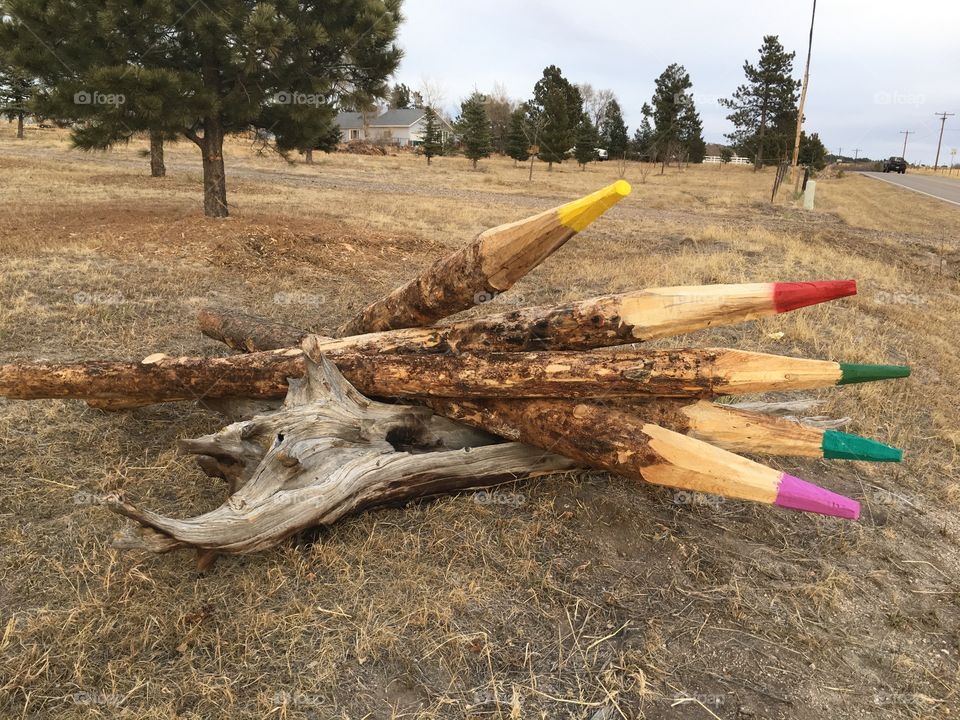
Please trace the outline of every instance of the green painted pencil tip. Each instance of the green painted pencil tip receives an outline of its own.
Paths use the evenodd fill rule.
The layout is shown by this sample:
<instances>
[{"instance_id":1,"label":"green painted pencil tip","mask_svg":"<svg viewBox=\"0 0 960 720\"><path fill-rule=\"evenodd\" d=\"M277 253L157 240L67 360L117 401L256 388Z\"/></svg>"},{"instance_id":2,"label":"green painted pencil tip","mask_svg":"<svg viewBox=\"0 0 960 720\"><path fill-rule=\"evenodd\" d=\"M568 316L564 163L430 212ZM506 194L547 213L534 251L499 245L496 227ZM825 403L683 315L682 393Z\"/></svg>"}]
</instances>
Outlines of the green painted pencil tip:
<instances>
[{"instance_id":1,"label":"green painted pencil tip","mask_svg":"<svg viewBox=\"0 0 960 720\"><path fill-rule=\"evenodd\" d=\"M858 364L840 363L841 377L837 384L841 385L908 377L911 373L910 366Z\"/></svg>"},{"instance_id":2,"label":"green painted pencil tip","mask_svg":"<svg viewBox=\"0 0 960 720\"><path fill-rule=\"evenodd\" d=\"M903 454L901 450L864 437L837 431L827 430L824 434L822 442L823 457L827 459L839 459L881 462L901 462Z\"/></svg>"}]
</instances>

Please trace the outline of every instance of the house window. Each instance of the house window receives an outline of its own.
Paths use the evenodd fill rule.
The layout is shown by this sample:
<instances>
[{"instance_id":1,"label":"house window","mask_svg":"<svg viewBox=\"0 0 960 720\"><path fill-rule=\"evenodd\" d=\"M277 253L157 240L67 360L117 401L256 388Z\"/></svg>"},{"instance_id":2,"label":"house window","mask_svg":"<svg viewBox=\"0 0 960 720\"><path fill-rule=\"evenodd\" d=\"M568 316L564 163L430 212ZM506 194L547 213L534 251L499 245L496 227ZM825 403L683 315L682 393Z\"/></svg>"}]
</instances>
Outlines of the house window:
<instances>
[{"instance_id":1,"label":"house window","mask_svg":"<svg viewBox=\"0 0 960 720\"><path fill-rule=\"evenodd\" d=\"M349 132L349 136L350 140L355 140L359 139L360 135L360 133L359 129L351 129Z\"/></svg>"},{"instance_id":2,"label":"house window","mask_svg":"<svg viewBox=\"0 0 960 720\"><path fill-rule=\"evenodd\" d=\"M393 135L392 134L392 130L390 129L384 129L381 133L381 138L387 140L392 139Z\"/></svg>"}]
</instances>

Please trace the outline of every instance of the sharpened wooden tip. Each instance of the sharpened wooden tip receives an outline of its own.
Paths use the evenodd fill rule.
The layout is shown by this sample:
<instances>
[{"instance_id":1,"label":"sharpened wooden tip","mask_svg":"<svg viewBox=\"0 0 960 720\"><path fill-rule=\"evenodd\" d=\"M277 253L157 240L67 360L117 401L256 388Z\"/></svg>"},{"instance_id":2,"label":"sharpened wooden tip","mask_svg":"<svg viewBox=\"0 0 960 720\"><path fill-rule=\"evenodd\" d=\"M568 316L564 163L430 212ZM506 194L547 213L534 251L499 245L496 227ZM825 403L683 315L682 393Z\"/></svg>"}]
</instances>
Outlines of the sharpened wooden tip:
<instances>
[{"instance_id":1,"label":"sharpened wooden tip","mask_svg":"<svg viewBox=\"0 0 960 720\"><path fill-rule=\"evenodd\" d=\"M912 369L908 366L839 363L842 375L837 384L842 385L909 377Z\"/></svg>"},{"instance_id":2,"label":"sharpened wooden tip","mask_svg":"<svg viewBox=\"0 0 960 720\"><path fill-rule=\"evenodd\" d=\"M860 504L856 501L823 488L791 475L784 473L778 489L775 504L786 508L853 520L858 520L860 513Z\"/></svg>"},{"instance_id":3,"label":"sharpened wooden tip","mask_svg":"<svg viewBox=\"0 0 960 720\"><path fill-rule=\"evenodd\" d=\"M784 282L774 283L774 304L777 312L782 313L844 297L855 295L857 291L856 280L842 280L840 281Z\"/></svg>"},{"instance_id":4,"label":"sharpened wooden tip","mask_svg":"<svg viewBox=\"0 0 960 720\"><path fill-rule=\"evenodd\" d=\"M900 449L863 437L833 430L827 430L824 434L822 442L823 458L828 459L842 459L881 462L901 462L903 453Z\"/></svg>"},{"instance_id":5,"label":"sharpened wooden tip","mask_svg":"<svg viewBox=\"0 0 960 720\"><path fill-rule=\"evenodd\" d=\"M620 180L592 194L562 206L557 211L560 223L576 232L580 232L587 227L618 202L631 193L632 189L628 182Z\"/></svg>"}]
</instances>

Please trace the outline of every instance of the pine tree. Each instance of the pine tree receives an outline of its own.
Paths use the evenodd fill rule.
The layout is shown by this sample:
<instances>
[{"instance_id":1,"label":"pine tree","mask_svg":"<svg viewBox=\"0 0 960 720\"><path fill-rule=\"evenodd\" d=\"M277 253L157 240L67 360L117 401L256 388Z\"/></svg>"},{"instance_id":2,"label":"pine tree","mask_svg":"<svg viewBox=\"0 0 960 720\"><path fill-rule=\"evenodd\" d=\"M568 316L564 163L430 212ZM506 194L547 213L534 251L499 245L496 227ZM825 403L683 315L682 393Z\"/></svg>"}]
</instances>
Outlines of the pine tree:
<instances>
[{"instance_id":1,"label":"pine tree","mask_svg":"<svg viewBox=\"0 0 960 720\"><path fill-rule=\"evenodd\" d=\"M412 95L409 87L402 83L398 83L393 86L390 92L389 105L390 109L408 109L412 107Z\"/></svg>"},{"instance_id":2,"label":"pine tree","mask_svg":"<svg viewBox=\"0 0 960 720\"><path fill-rule=\"evenodd\" d=\"M681 158L690 155L691 145L697 142L697 137L702 143L702 129L689 91L692 87L691 79L683 66L675 63L668 66L655 82L655 92L652 99L651 115L656 129L656 143L655 160L661 162L661 175L667 163L674 158L680 163Z\"/></svg>"},{"instance_id":3,"label":"pine tree","mask_svg":"<svg viewBox=\"0 0 960 720\"><path fill-rule=\"evenodd\" d=\"M640 160L650 160L654 158L655 154L655 134L651 122L651 118L653 113L652 109L648 103L644 103L642 107L642 118L640 126L636 131L631 142L631 149L635 156Z\"/></svg>"},{"instance_id":4,"label":"pine tree","mask_svg":"<svg viewBox=\"0 0 960 720\"><path fill-rule=\"evenodd\" d=\"M11 64L4 62L0 62L0 115L12 121L17 120L17 139L24 139L24 120L28 112L28 104L34 93L34 86L32 81L23 70Z\"/></svg>"},{"instance_id":5,"label":"pine tree","mask_svg":"<svg viewBox=\"0 0 960 720\"><path fill-rule=\"evenodd\" d=\"M808 136L804 130L801 134L799 155L798 160L799 164L809 166L816 170L821 170L826 167L827 149L821 141L817 132Z\"/></svg>"},{"instance_id":6,"label":"pine tree","mask_svg":"<svg viewBox=\"0 0 960 720\"><path fill-rule=\"evenodd\" d=\"M552 170L553 162L562 163L569 148L574 147L576 140L576 129L583 112L583 103L579 90L563 77L561 70L552 65L544 69L543 76L535 85L533 101L529 105L531 118L534 124L542 128L539 139L539 158L548 163L548 170Z\"/></svg>"},{"instance_id":7,"label":"pine tree","mask_svg":"<svg viewBox=\"0 0 960 720\"><path fill-rule=\"evenodd\" d=\"M610 157L621 158L625 156L629 142L628 130L624 121L620 105L616 99L611 99L607 104L602 122L602 127L600 131L603 143L608 151Z\"/></svg>"},{"instance_id":8,"label":"pine tree","mask_svg":"<svg viewBox=\"0 0 960 720\"><path fill-rule=\"evenodd\" d=\"M688 95L689 101L680 117L680 132L679 137L687 162L701 163L706 155L706 145L702 135L702 124L699 114L695 108L692 95Z\"/></svg>"},{"instance_id":9,"label":"pine tree","mask_svg":"<svg viewBox=\"0 0 960 720\"><path fill-rule=\"evenodd\" d=\"M747 82L738 87L731 98L720 100L721 104L734 111L726 117L736 126L734 132L727 135L742 154L754 156L755 169L761 168L765 158L774 156L785 157L788 148L792 149L793 132L796 125L799 82L792 78L794 53L787 53L776 36L769 35L764 37L762 46L759 50L760 59L757 65L752 65L746 60L743 67Z\"/></svg>"},{"instance_id":10,"label":"pine tree","mask_svg":"<svg viewBox=\"0 0 960 720\"><path fill-rule=\"evenodd\" d=\"M424 156L427 158L428 167L433 157L442 153L442 135L440 127L439 117L432 107L428 107L425 111L425 126L423 136L423 143L422 147Z\"/></svg>"},{"instance_id":11,"label":"pine tree","mask_svg":"<svg viewBox=\"0 0 960 720\"><path fill-rule=\"evenodd\" d=\"M524 162L530 158L529 151L531 143L528 137L528 132L526 124L526 120L527 110L526 105L518 108L512 113L510 123L510 128L507 141L507 152L508 156L515 160L515 167L518 162Z\"/></svg>"},{"instance_id":12,"label":"pine tree","mask_svg":"<svg viewBox=\"0 0 960 720\"><path fill-rule=\"evenodd\" d=\"M465 156L472 161L475 170L479 159L488 157L491 153L491 134L490 121L485 106L485 96L479 93L475 93L461 104L461 114L458 120L458 126L462 135Z\"/></svg>"},{"instance_id":13,"label":"pine tree","mask_svg":"<svg viewBox=\"0 0 960 720\"><path fill-rule=\"evenodd\" d=\"M0 28L0 47L12 48L11 58L39 80L46 91L37 101L41 113L73 125L73 141L81 148L102 148L128 141L139 131L187 138L199 147L202 159L205 214L219 218L228 214L223 147L225 135L259 128L273 133L280 151L311 148L329 134L337 95L344 86L373 97L384 97L387 79L396 69L402 52L395 46L402 0L342 0L298 2L255 3L244 0L154 0L146 3L135 0L4 0L5 21Z\"/></svg>"},{"instance_id":14,"label":"pine tree","mask_svg":"<svg viewBox=\"0 0 960 720\"><path fill-rule=\"evenodd\" d=\"M598 141L598 133L596 128L591 121L589 115L584 114L578 128L576 138L575 157L582 170L585 170L588 163L596 159L596 148Z\"/></svg>"}]
</instances>

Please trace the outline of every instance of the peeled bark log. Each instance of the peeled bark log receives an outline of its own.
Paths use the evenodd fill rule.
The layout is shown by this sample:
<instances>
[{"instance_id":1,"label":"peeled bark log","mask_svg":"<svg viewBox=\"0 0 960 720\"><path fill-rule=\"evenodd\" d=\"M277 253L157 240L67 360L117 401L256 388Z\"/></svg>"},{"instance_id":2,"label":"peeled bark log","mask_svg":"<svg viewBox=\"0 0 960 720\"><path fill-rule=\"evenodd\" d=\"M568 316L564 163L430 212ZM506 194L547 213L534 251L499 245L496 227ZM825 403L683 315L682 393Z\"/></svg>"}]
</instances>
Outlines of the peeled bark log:
<instances>
[{"instance_id":1,"label":"peeled bark log","mask_svg":"<svg viewBox=\"0 0 960 720\"><path fill-rule=\"evenodd\" d=\"M203 334L225 344L232 349L247 353L297 347L309 333L290 325L234 311L226 310L202 309L198 315L198 324Z\"/></svg>"},{"instance_id":2,"label":"peeled bark log","mask_svg":"<svg viewBox=\"0 0 960 720\"><path fill-rule=\"evenodd\" d=\"M853 519L859 517L859 505L854 501L696 439L669 430L627 412L591 403L565 403L547 398L522 401L488 400L480 407L455 400L436 402L437 408L447 415L477 427L492 431L509 439L542 448L596 468L605 469L623 476L669 487Z\"/></svg>"},{"instance_id":3,"label":"peeled bark log","mask_svg":"<svg viewBox=\"0 0 960 720\"><path fill-rule=\"evenodd\" d=\"M580 398L626 396L699 397L833 386L841 381L841 367L836 363L714 348L617 352L492 353L485 355L330 355L346 377L366 395L385 398L454 397L547 397ZM0 366L0 396L17 399L70 398L96 401L100 407L121 408L175 401L226 398L277 398L286 394L287 378L303 376L303 351L280 350L225 358L169 358L162 355L152 356L140 363L113 363L97 362L62 365L27 363ZM310 337L304 344L307 353L316 358L325 341Z\"/></svg>"},{"instance_id":4,"label":"peeled bark log","mask_svg":"<svg viewBox=\"0 0 960 720\"><path fill-rule=\"evenodd\" d=\"M565 304L533 307L425 328L409 328L328 340L323 346L324 352L389 353L432 353L485 351L516 352L543 350L581 350L629 344L691 332L702 328L733 324L803 307L855 293L855 283L849 280L805 283L765 283L655 288L594 298ZM207 335L245 352L297 346L307 333L271 321L228 311L204 311L200 318L201 330Z\"/></svg>"},{"instance_id":5,"label":"peeled bark log","mask_svg":"<svg viewBox=\"0 0 960 720\"><path fill-rule=\"evenodd\" d=\"M622 180L597 193L526 219L485 231L471 243L438 262L420 275L367 307L338 329L337 336L343 337L400 328L425 326L461 311L490 300L510 287L603 213L630 192L630 186Z\"/></svg>"},{"instance_id":6,"label":"peeled bark log","mask_svg":"<svg viewBox=\"0 0 960 720\"><path fill-rule=\"evenodd\" d=\"M574 469L577 465L569 459L514 443L486 444L492 439L433 416L427 408L381 404L366 399L348 384L332 364L324 360L318 366L308 362L306 380L292 382L284 409L272 415L230 427L212 436L183 443L184 449L209 460L207 469L226 468L237 489L220 508L183 521L144 510L117 493L102 498L107 507L136 521L142 527L124 532L117 540L118 546L161 552L188 547L201 551L200 562L207 565L216 553L250 553L265 550L309 526L328 525L349 514L376 507Z\"/></svg>"}]
</instances>

